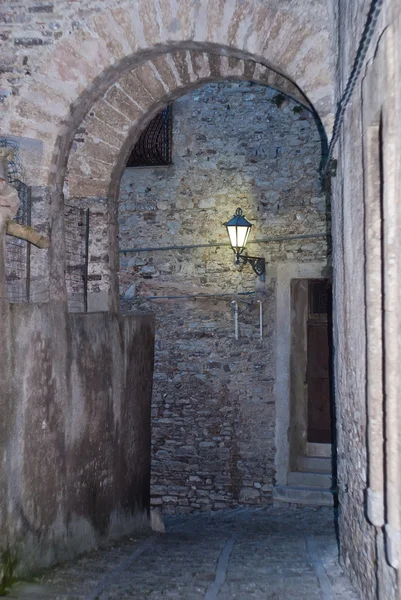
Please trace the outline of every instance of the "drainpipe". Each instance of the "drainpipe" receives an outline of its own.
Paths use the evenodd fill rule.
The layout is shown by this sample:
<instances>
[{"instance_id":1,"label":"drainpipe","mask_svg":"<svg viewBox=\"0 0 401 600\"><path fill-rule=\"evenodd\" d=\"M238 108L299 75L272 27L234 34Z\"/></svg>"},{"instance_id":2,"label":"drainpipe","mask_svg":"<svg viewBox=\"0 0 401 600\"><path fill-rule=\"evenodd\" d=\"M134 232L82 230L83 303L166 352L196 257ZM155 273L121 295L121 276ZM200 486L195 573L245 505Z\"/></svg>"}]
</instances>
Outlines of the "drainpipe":
<instances>
[{"instance_id":1,"label":"drainpipe","mask_svg":"<svg viewBox=\"0 0 401 600\"><path fill-rule=\"evenodd\" d=\"M383 129L385 137L383 147L384 181L383 206L383 239L384 309L384 342L385 354L384 358L385 386L386 492L386 522L387 554L389 562L395 569L401 569L401 514L400 510L401 490L401 434L400 419L401 415L400 396L401 332L400 297L401 267L399 260L399 248L401 220L401 214L399 202L399 167L398 112L394 108L394 99L390 97L384 113ZM399 39L392 39L388 46L389 51L398 47ZM389 58L389 77L394 74L395 61Z\"/></svg>"},{"instance_id":2,"label":"drainpipe","mask_svg":"<svg viewBox=\"0 0 401 600\"><path fill-rule=\"evenodd\" d=\"M381 177L377 170L380 163L380 131L378 125L369 127L366 132L366 154L368 163L365 167L366 200L365 205L365 238L366 316L367 338L367 418L368 465L367 515L372 525L379 527L384 526L384 481L383 462L384 458L383 419L383 343L382 318L383 312L382 283L382 226Z\"/></svg>"}]
</instances>

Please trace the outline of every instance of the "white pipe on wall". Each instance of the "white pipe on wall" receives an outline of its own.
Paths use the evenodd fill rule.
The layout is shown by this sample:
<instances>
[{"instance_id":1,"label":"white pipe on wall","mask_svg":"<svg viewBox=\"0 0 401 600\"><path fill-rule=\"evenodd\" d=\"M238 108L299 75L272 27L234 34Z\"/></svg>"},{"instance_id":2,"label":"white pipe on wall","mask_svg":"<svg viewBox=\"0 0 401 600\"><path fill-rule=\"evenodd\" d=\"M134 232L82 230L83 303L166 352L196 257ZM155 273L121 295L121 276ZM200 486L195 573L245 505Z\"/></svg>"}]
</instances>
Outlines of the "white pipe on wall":
<instances>
[{"instance_id":1,"label":"white pipe on wall","mask_svg":"<svg viewBox=\"0 0 401 600\"><path fill-rule=\"evenodd\" d=\"M367 128L365 139L365 227L366 322L367 326L367 416L368 464L367 515L373 526L380 527L384 526L384 472L383 468L384 452L383 417L383 379L382 375L383 363L383 336L382 325L383 313L382 284L382 239L381 230L382 226L381 201L381 177L380 168L381 158L379 125L372 125Z\"/></svg>"},{"instance_id":2,"label":"white pipe on wall","mask_svg":"<svg viewBox=\"0 0 401 600\"><path fill-rule=\"evenodd\" d=\"M384 357L385 383L386 489L386 530L388 560L395 569L401 569L401 510L400 506L401 494L401 405L400 397L401 331L401 315L400 311L401 297L401 267L399 257L401 222L401 214L399 198L400 182L399 157L399 135L400 131L399 118L400 99L398 94L394 93L386 97L383 113L383 203L384 315ZM386 33L386 51L387 81L397 83L400 79L398 63L399 55L399 35L395 27L389 27ZM398 15L398 23L401 27L401 15Z\"/></svg>"},{"instance_id":3,"label":"white pipe on wall","mask_svg":"<svg viewBox=\"0 0 401 600\"><path fill-rule=\"evenodd\" d=\"M239 338L238 318L238 305L237 301L234 300L230 302L232 303L230 304L234 306L234 323L235 339L238 340Z\"/></svg>"}]
</instances>

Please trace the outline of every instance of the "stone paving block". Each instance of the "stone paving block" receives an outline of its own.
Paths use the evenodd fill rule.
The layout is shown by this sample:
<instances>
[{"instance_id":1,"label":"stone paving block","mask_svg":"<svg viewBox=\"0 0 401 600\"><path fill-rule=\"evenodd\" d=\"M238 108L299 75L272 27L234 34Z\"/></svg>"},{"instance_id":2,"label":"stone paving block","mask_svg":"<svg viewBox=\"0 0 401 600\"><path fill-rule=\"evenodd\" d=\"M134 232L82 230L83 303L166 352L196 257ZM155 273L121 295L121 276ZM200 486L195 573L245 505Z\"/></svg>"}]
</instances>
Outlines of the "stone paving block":
<instances>
[{"instance_id":1,"label":"stone paving block","mask_svg":"<svg viewBox=\"0 0 401 600\"><path fill-rule=\"evenodd\" d=\"M51 570L39 578L36 584L14 586L9 598L16 600L40 599L46 600L295 600L359 600L339 565L333 511L328 508L312 508L296 509L268 507L261 509L251 508L204 513L198 516L172 517L167 519L167 533L146 538L133 538L94 552L78 560Z\"/></svg>"}]
</instances>

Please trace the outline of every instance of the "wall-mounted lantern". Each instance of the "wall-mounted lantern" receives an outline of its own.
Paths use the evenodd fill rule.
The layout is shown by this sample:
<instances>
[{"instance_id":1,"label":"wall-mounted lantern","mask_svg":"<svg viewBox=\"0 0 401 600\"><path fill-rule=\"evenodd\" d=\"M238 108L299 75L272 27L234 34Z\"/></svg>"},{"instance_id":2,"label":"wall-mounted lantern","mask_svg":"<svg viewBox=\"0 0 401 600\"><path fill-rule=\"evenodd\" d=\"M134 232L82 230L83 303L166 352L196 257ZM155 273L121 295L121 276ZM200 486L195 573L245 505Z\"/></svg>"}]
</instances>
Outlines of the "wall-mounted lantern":
<instances>
[{"instance_id":1,"label":"wall-mounted lantern","mask_svg":"<svg viewBox=\"0 0 401 600\"><path fill-rule=\"evenodd\" d=\"M233 218L225 224L226 226L231 245L235 255L235 264L245 264L249 263L252 267L257 276L262 276L265 274L265 259L261 257L252 257L245 254L244 253L246 245L252 225L243 215L243 212L241 208L237 208L236 212Z\"/></svg>"}]
</instances>

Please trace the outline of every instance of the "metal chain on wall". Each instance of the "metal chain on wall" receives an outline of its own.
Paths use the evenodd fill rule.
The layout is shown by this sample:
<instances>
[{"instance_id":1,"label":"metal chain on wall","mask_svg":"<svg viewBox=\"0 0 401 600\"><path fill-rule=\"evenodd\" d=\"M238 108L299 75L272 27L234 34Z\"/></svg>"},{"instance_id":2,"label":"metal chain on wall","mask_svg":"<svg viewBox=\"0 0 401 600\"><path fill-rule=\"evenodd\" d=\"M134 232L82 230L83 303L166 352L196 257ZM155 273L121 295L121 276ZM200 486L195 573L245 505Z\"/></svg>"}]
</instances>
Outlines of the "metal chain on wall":
<instances>
[{"instance_id":1,"label":"metal chain on wall","mask_svg":"<svg viewBox=\"0 0 401 600\"><path fill-rule=\"evenodd\" d=\"M350 75L349 76L345 89L340 101L337 106L332 135L325 163L322 170L323 176L327 175L330 169L333 153L340 134L345 114L346 108L350 100L365 61L369 46L374 34L384 0L372 0L364 28Z\"/></svg>"}]
</instances>

